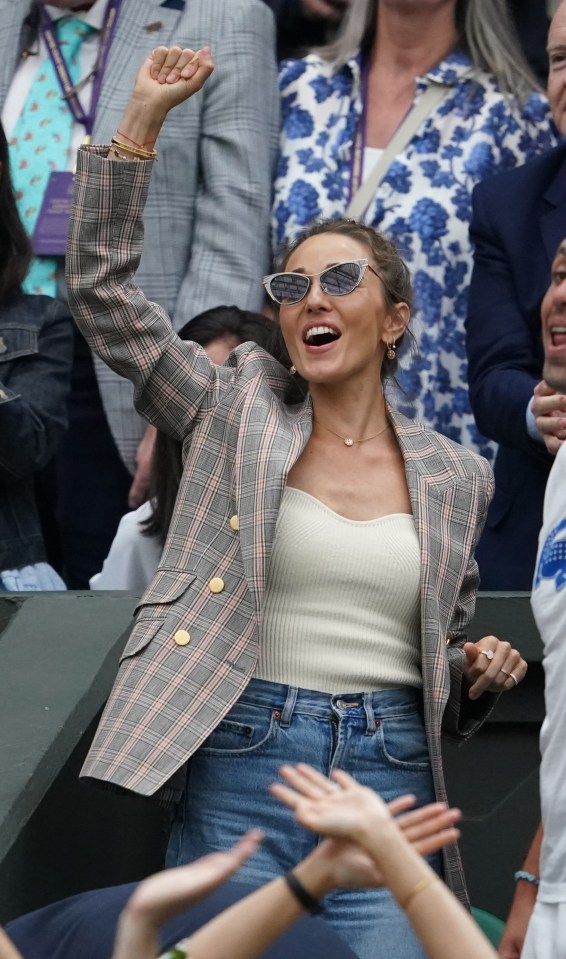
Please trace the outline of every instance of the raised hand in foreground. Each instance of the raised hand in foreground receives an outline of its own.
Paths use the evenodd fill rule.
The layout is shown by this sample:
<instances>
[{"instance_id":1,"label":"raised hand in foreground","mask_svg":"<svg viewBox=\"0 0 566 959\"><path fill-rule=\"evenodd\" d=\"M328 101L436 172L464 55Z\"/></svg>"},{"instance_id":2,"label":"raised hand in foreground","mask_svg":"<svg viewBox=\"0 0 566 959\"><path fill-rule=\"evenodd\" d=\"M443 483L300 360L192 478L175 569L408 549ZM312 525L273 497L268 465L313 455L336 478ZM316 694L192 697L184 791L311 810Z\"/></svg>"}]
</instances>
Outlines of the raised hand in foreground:
<instances>
[{"instance_id":1,"label":"raised hand in foreground","mask_svg":"<svg viewBox=\"0 0 566 959\"><path fill-rule=\"evenodd\" d=\"M229 850L208 855L188 865L164 871L153 875L138 886L121 914L116 935L113 959L153 959L157 953L157 935L159 927L172 916L208 895L230 878L257 849L264 835L258 830L250 830Z\"/></svg>"},{"instance_id":2,"label":"raised hand in foreground","mask_svg":"<svg viewBox=\"0 0 566 959\"><path fill-rule=\"evenodd\" d=\"M433 959L454 959L454 943L458 943L458 959L495 959L495 953L471 917L425 861L420 854L428 854L441 848L458 837L453 825L458 812L437 804L393 818L398 809L396 803L406 801L407 797L387 805L370 789L360 785L346 773L335 770L330 781L307 765L281 767L281 774L286 784L276 783L271 788L272 794L294 810L296 820L306 827L323 835L357 844L372 860L383 884L388 886L407 916L428 955Z\"/></svg>"}]
</instances>

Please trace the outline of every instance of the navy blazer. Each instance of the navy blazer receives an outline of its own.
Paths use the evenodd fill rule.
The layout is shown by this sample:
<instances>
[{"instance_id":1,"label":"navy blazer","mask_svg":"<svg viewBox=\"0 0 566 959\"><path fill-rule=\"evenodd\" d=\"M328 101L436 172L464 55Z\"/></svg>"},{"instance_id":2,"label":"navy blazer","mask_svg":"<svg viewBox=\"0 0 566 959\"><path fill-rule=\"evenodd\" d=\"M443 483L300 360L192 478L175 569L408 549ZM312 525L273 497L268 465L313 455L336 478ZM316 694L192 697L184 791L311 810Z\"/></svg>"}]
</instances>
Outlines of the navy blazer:
<instances>
[{"instance_id":1,"label":"navy blazer","mask_svg":"<svg viewBox=\"0 0 566 959\"><path fill-rule=\"evenodd\" d=\"M479 430L500 444L494 467L496 487L485 530L476 555L480 568L482 589L531 589L545 488L552 460L544 445L530 439L526 427L526 410L535 385L542 379L543 351L540 329L540 304L550 282L550 267L559 243L566 237L566 145L560 145L545 155L515 169L483 181L473 190L473 215L470 230L475 249L467 325L470 400Z\"/></svg>"}]
</instances>

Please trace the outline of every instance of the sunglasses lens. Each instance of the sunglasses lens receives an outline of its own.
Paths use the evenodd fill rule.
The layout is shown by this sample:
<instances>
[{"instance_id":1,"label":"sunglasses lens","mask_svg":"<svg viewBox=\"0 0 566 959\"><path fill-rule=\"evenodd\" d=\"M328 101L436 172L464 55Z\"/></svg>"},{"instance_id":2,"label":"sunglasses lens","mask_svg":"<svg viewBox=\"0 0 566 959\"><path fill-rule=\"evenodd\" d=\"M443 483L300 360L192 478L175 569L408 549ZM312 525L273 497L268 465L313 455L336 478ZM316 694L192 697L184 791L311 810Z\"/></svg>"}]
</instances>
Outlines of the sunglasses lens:
<instances>
[{"instance_id":1,"label":"sunglasses lens","mask_svg":"<svg viewBox=\"0 0 566 959\"><path fill-rule=\"evenodd\" d=\"M321 276L321 285L327 294L334 296L346 295L354 290L360 281L362 276L364 267L356 262L347 262L335 266L324 272Z\"/></svg>"},{"instance_id":2,"label":"sunglasses lens","mask_svg":"<svg viewBox=\"0 0 566 959\"><path fill-rule=\"evenodd\" d=\"M282 273L275 276L270 283L270 291L273 298L280 304L290 304L298 302L305 296L310 284L309 277L294 273Z\"/></svg>"}]
</instances>

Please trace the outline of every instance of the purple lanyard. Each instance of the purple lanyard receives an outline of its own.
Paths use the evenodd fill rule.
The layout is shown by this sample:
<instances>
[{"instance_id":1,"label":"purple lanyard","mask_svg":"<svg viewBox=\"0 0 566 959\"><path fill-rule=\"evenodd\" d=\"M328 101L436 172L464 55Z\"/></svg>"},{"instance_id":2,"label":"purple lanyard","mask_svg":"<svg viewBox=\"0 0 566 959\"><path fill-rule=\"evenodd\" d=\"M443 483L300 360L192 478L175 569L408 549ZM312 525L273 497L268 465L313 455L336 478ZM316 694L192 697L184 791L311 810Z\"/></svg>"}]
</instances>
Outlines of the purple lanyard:
<instances>
[{"instance_id":1,"label":"purple lanyard","mask_svg":"<svg viewBox=\"0 0 566 959\"><path fill-rule=\"evenodd\" d=\"M73 84L56 32L54 24L41 2L39 7L41 32L66 102L76 122L81 124L85 127L86 140L90 140L94 123L96 108L99 100L104 73L118 20L118 15L122 0L108 0L101 32L98 55L92 74L93 78L91 100L88 114L84 111L77 94L77 85Z\"/></svg>"},{"instance_id":2,"label":"purple lanyard","mask_svg":"<svg viewBox=\"0 0 566 959\"><path fill-rule=\"evenodd\" d=\"M349 188L348 200L349 204L359 190L363 179L363 172L364 154L366 142L366 112L368 96L368 86L370 67L370 55L364 56L361 65L361 84L362 110L357 122L353 142L350 163Z\"/></svg>"}]
</instances>

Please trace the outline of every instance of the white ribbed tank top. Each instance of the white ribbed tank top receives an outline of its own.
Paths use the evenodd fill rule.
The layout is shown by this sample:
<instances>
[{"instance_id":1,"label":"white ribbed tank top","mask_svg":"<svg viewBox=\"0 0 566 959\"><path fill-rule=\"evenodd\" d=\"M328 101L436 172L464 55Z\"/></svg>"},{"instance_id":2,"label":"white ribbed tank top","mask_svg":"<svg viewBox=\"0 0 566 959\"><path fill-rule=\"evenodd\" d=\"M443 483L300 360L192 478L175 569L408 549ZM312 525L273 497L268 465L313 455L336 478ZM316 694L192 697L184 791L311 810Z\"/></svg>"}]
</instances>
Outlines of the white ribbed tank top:
<instances>
[{"instance_id":1,"label":"white ribbed tank top","mask_svg":"<svg viewBox=\"0 0 566 959\"><path fill-rule=\"evenodd\" d=\"M282 498L267 579L261 633L260 656L255 678L333 693L366 691L407 685L422 687L420 633L420 549L412 515L392 514L368 521L355 521L342 517L313 496L287 486Z\"/></svg>"}]
</instances>

